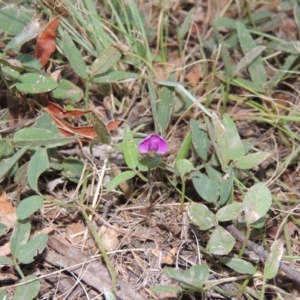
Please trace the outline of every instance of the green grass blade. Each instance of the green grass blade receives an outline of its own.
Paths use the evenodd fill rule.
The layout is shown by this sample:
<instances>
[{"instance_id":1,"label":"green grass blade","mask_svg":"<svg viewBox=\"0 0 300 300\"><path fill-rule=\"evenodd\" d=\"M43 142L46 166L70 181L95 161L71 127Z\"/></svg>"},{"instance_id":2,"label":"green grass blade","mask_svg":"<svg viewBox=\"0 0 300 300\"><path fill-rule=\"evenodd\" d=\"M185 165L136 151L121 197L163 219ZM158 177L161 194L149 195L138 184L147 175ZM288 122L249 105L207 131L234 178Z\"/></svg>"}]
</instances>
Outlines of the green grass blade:
<instances>
[{"instance_id":1,"label":"green grass blade","mask_svg":"<svg viewBox=\"0 0 300 300\"><path fill-rule=\"evenodd\" d=\"M266 82L267 79L265 70L261 56L258 56L248 67L248 68L250 75L252 81L257 84L262 85ZM245 55L256 47L256 45L252 37L247 29L242 23L238 22L236 26L239 42L243 52Z\"/></svg>"}]
</instances>

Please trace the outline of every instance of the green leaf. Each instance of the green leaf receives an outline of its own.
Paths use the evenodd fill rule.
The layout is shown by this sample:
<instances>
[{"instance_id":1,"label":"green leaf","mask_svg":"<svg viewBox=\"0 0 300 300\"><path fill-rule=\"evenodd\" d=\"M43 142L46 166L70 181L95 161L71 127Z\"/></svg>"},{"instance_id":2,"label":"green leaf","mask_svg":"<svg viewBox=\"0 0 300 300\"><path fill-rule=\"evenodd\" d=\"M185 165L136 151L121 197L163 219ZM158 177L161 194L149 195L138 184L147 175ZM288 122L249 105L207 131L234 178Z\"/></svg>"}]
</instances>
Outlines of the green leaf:
<instances>
[{"instance_id":1,"label":"green leaf","mask_svg":"<svg viewBox=\"0 0 300 300\"><path fill-rule=\"evenodd\" d=\"M180 92L181 92L190 100L197 106L207 115L210 117L211 117L211 113L205 108L205 106L200 103L190 92L185 89L183 85L177 82L169 81L157 81L157 83L164 86L173 87L177 88Z\"/></svg>"},{"instance_id":2,"label":"green leaf","mask_svg":"<svg viewBox=\"0 0 300 300\"><path fill-rule=\"evenodd\" d=\"M3 51L6 52L10 49L11 49L18 53L19 52L22 45L38 36L38 35L42 30L43 29L38 19L34 19L28 23L17 35L15 35L13 39L9 41L9 42L6 46Z\"/></svg>"},{"instance_id":3,"label":"green leaf","mask_svg":"<svg viewBox=\"0 0 300 300\"><path fill-rule=\"evenodd\" d=\"M207 245L207 249L212 253L216 255L225 255L229 253L233 248L235 243L235 238L227 231L223 228L219 227L212 231L209 241Z\"/></svg>"},{"instance_id":4,"label":"green leaf","mask_svg":"<svg viewBox=\"0 0 300 300\"><path fill-rule=\"evenodd\" d=\"M271 247L271 252L265 263L264 272L264 277L268 279L272 279L277 275L279 267L284 251L284 245L282 239L277 239L279 240L274 241Z\"/></svg>"},{"instance_id":5,"label":"green leaf","mask_svg":"<svg viewBox=\"0 0 300 300\"><path fill-rule=\"evenodd\" d=\"M29 240L29 241L26 245L22 247L22 248L18 253L17 258L20 263L28 264L34 261L34 258L37 254L42 252L45 248L47 243L48 238L48 234L41 233Z\"/></svg>"},{"instance_id":6,"label":"green leaf","mask_svg":"<svg viewBox=\"0 0 300 300\"><path fill-rule=\"evenodd\" d=\"M292 47L296 53L288 56L289 57L285 58L283 66L278 70L276 74L271 80L268 85L268 89L271 90L283 79L292 68L293 63L294 65L295 60L297 60L299 56L299 52L298 52L295 47L296 47L295 41L293 45L291 45Z\"/></svg>"},{"instance_id":7,"label":"green leaf","mask_svg":"<svg viewBox=\"0 0 300 300\"><path fill-rule=\"evenodd\" d=\"M193 17L195 12L195 8L193 7L194 8L190 9L188 13L185 17L183 22L180 26L177 31L177 38L180 40L184 39L185 36L188 32L191 25L193 21Z\"/></svg>"},{"instance_id":8,"label":"green leaf","mask_svg":"<svg viewBox=\"0 0 300 300\"><path fill-rule=\"evenodd\" d=\"M215 224L215 215L204 205L200 203L194 203L189 206L188 210L188 214L190 219L193 224L197 225L200 229L201 230L206 230L212 228Z\"/></svg>"},{"instance_id":9,"label":"green leaf","mask_svg":"<svg viewBox=\"0 0 300 300\"><path fill-rule=\"evenodd\" d=\"M1 165L0 172L0 183L2 180L13 167L23 155L27 150L29 147L30 146L25 146L16 153Z\"/></svg>"},{"instance_id":10,"label":"green leaf","mask_svg":"<svg viewBox=\"0 0 300 300\"><path fill-rule=\"evenodd\" d=\"M131 130L129 126L127 125L126 124L124 131L123 141L122 144L122 148L125 160L126 163L129 168L134 169L137 167L138 163L138 156L139 156L138 152L138 148L134 140L133 139L133 135Z\"/></svg>"},{"instance_id":11,"label":"green leaf","mask_svg":"<svg viewBox=\"0 0 300 300\"><path fill-rule=\"evenodd\" d=\"M49 115L48 113L43 113L43 114L36 118L36 120L35 124L34 124L30 127L33 128L45 129L54 133L58 134L58 129L56 125L54 123L52 119Z\"/></svg>"},{"instance_id":12,"label":"green leaf","mask_svg":"<svg viewBox=\"0 0 300 300\"><path fill-rule=\"evenodd\" d=\"M42 208L43 202L43 198L37 195L33 195L35 196L31 196L21 201L17 208L16 213L19 220L23 220L30 217L31 215L40 209L41 206Z\"/></svg>"},{"instance_id":13,"label":"green leaf","mask_svg":"<svg viewBox=\"0 0 300 300\"><path fill-rule=\"evenodd\" d=\"M71 66L75 72L76 73L83 79L87 79L88 76L86 70L86 64L83 58L81 53L77 48L73 41L68 33L64 32L62 35L62 44L63 50L71 65Z\"/></svg>"},{"instance_id":14,"label":"green leaf","mask_svg":"<svg viewBox=\"0 0 300 300\"><path fill-rule=\"evenodd\" d=\"M234 66L232 63L232 61L225 43L221 40L220 39L221 49L221 53L222 59L224 62L224 63L226 74L229 78L231 78L233 74L233 70Z\"/></svg>"},{"instance_id":15,"label":"green leaf","mask_svg":"<svg viewBox=\"0 0 300 300\"><path fill-rule=\"evenodd\" d=\"M227 202L231 192L233 188L233 183L234 177L232 165L230 164L225 175L223 177L221 181L220 188L220 205L224 205Z\"/></svg>"},{"instance_id":16,"label":"green leaf","mask_svg":"<svg viewBox=\"0 0 300 300\"><path fill-rule=\"evenodd\" d=\"M255 84L259 84L261 86L265 83L267 78L263 63L261 56L259 56L248 66L248 70L250 74L251 79ZM236 28L238 37L242 50L245 55L256 47L256 45L252 37L245 26L242 23L238 22L236 24Z\"/></svg>"},{"instance_id":17,"label":"green leaf","mask_svg":"<svg viewBox=\"0 0 300 300\"><path fill-rule=\"evenodd\" d=\"M0 299L3 300L9 300L9 296L8 295L4 289L0 288Z\"/></svg>"},{"instance_id":18,"label":"green leaf","mask_svg":"<svg viewBox=\"0 0 300 300\"><path fill-rule=\"evenodd\" d=\"M267 48L264 46L257 46L251 50L245 54L245 55L240 61L236 67L234 74L234 76L236 75L251 64L257 57L261 55L261 53Z\"/></svg>"},{"instance_id":19,"label":"green leaf","mask_svg":"<svg viewBox=\"0 0 300 300\"><path fill-rule=\"evenodd\" d=\"M157 168L162 162L163 161L161 156L157 155L156 155L152 157L147 156L140 159L138 163L138 169L141 171L145 172L149 170L149 166L149 164L151 168L150 169L153 170Z\"/></svg>"},{"instance_id":20,"label":"green leaf","mask_svg":"<svg viewBox=\"0 0 300 300\"><path fill-rule=\"evenodd\" d=\"M241 87L251 92L255 92L264 93L266 92L264 88L259 84L253 82L242 78L234 78L231 83L236 86Z\"/></svg>"},{"instance_id":21,"label":"green leaf","mask_svg":"<svg viewBox=\"0 0 300 300\"><path fill-rule=\"evenodd\" d=\"M30 186L34 191L38 191L38 179L41 174L46 170L49 168L49 162L47 150L43 147L38 147L36 151L30 160L28 166L27 172L28 182Z\"/></svg>"},{"instance_id":22,"label":"green leaf","mask_svg":"<svg viewBox=\"0 0 300 300\"><path fill-rule=\"evenodd\" d=\"M175 100L175 88L173 87L168 86L164 86L161 91L160 100L157 107L157 117L161 132L163 135L165 134L169 124L171 117ZM175 77L175 73L172 73L169 78L169 81L173 81Z\"/></svg>"},{"instance_id":23,"label":"green leaf","mask_svg":"<svg viewBox=\"0 0 300 300\"><path fill-rule=\"evenodd\" d=\"M14 149L8 140L4 139L6 140L0 140L0 160L4 161L3 160L3 158L6 158L12 156L14 153Z\"/></svg>"},{"instance_id":24,"label":"green leaf","mask_svg":"<svg viewBox=\"0 0 300 300\"><path fill-rule=\"evenodd\" d=\"M256 167L260 164L270 155L269 153L260 151L261 152L252 153L245 156L241 158L236 161L235 166L240 169L250 169Z\"/></svg>"},{"instance_id":25,"label":"green leaf","mask_svg":"<svg viewBox=\"0 0 300 300\"><path fill-rule=\"evenodd\" d=\"M223 222L233 220L237 218L243 210L243 204L241 203L231 203L233 204L226 205L226 206L219 209L216 215L218 221Z\"/></svg>"},{"instance_id":26,"label":"green leaf","mask_svg":"<svg viewBox=\"0 0 300 300\"><path fill-rule=\"evenodd\" d=\"M14 265L14 263L12 259L6 256L0 256L0 265ZM2 299L1 296L0 299Z\"/></svg>"},{"instance_id":27,"label":"green leaf","mask_svg":"<svg viewBox=\"0 0 300 300\"><path fill-rule=\"evenodd\" d=\"M266 215L271 206L272 202L272 196L270 191L267 186L263 183L258 183L254 185L247 191L243 201L243 206L245 214L245 218L247 223L250 224L255 222L261 218Z\"/></svg>"},{"instance_id":28,"label":"green leaf","mask_svg":"<svg viewBox=\"0 0 300 300\"><path fill-rule=\"evenodd\" d=\"M118 82L122 81L123 82L127 82L135 80L140 78L140 75L135 73L130 72L110 70L102 74L98 75L93 78L93 81L99 83L103 84L107 83Z\"/></svg>"},{"instance_id":29,"label":"green leaf","mask_svg":"<svg viewBox=\"0 0 300 300\"><path fill-rule=\"evenodd\" d=\"M122 55L122 54L117 48L113 46L110 46L102 52L99 57L93 63L91 69L91 75L94 76L100 74L102 74L106 72L114 66L115 66L117 62L121 59Z\"/></svg>"},{"instance_id":30,"label":"green leaf","mask_svg":"<svg viewBox=\"0 0 300 300\"><path fill-rule=\"evenodd\" d=\"M19 79L20 73L13 68L9 66L3 65L1 65L1 71L2 71L4 76L8 81L12 81L17 79L18 77Z\"/></svg>"},{"instance_id":31,"label":"green leaf","mask_svg":"<svg viewBox=\"0 0 300 300\"><path fill-rule=\"evenodd\" d=\"M63 161L62 166L64 170L63 171L63 175L70 180L74 182L78 183L83 171L84 165L84 164L81 160L71 157L69 157Z\"/></svg>"},{"instance_id":32,"label":"green leaf","mask_svg":"<svg viewBox=\"0 0 300 300\"><path fill-rule=\"evenodd\" d=\"M75 85L71 82L67 80L63 79L61 79L58 84L57 88L51 91L54 98L59 99L67 99L74 103L76 103L82 99L84 94L83 93L83 92L79 87Z\"/></svg>"},{"instance_id":33,"label":"green leaf","mask_svg":"<svg viewBox=\"0 0 300 300\"><path fill-rule=\"evenodd\" d=\"M0 237L6 232L7 228L7 226L5 224L1 223L0 224Z\"/></svg>"},{"instance_id":34,"label":"green leaf","mask_svg":"<svg viewBox=\"0 0 300 300\"><path fill-rule=\"evenodd\" d=\"M199 128L199 122L196 120L190 120L190 129L192 133L192 142L195 149L200 158L204 160L205 161L207 160L209 147L209 141L207 133Z\"/></svg>"},{"instance_id":35,"label":"green leaf","mask_svg":"<svg viewBox=\"0 0 300 300\"><path fill-rule=\"evenodd\" d=\"M136 173L133 171L125 171L113 178L109 183L106 190L107 192L107 193L114 189L116 187L123 182L128 180L136 176Z\"/></svg>"},{"instance_id":36,"label":"green leaf","mask_svg":"<svg viewBox=\"0 0 300 300\"><path fill-rule=\"evenodd\" d=\"M236 126L232 119L228 116L230 115L225 114L223 117L223 121L222 122L225 128L228 137L230 149L230 157L232 160L241 158L243 157L245 153L244 146L241 140Z\"/></svg>"},{"instance_id":37,"label":"green leaf","mask_svg":"<svg viewBox=\"0 0 300 300\"><path fill-rule=\"evenodd\" d=\"M104 292L105 300L116 300L116 299L114 295L111 291L106 289L107 288L104 288Z\"/></svg>"},{"instance_id":38,"label":"green leaf","mask_svg":"<svg viewBox=\"0 0 300 300\"><path fill-rule=\"evenodd\" d=\"M194 168L193 164L188 160L186 159L178 159L175 164L175 168L178 170L179 174L183 177L192 171Z\"/></svg>"},{"instance_id":39,"label":"green leaf","mask_svg":"<svg viewBox=\"0 0 300 300\"><path fill-rule=\"evenodd\" d=\"M31 19L34 13L34 10L29 10L28 7L26 8L22 5L17 5L17 3L9 2L9 4L2 7L0 11L0 29L8 34L13 36L18 34L19 32L23 30L26 25Z\"/></svg>"},{"instance_id":40,"label":"green leaf","mask_svg":"<svg viewBox=\"0 0 300 300\"><path fill-rule=\"evenodd\" d=\"M93 117L93 126L97 134L97 136L100 142L104 144L110 145L111 143L111 136L110 132L105 124L101 119L97 117Z\"/></svg>"},{"instance_id":41,"label":"green leaf","mask_svg":"<svg viewBox=\"0 0 300 300\"><path fill-rule=\"evenodd\" d=\"M150 291L158 293L178 293L182 290L180 288L172 286L162 285L156 285L158 286L154 286L149 289Z\"/></svg>"},{"instance_id":42,"label":"green leaf","mask_svg":"<svg viewBox=\"0 0 300 300\"><path fill-rule=\"evenodd\" d=\"M192 178L192 181L195 188L198 193L205 201L212 202L216 202L219 196L219 183L216 181L212 180L205 175L199 173Z\"/></svg>"},{"instance_id":43,"label":"green leaf","mask_svg":"<svg viewBox=\"0 0 300 300\"><path fill-rule=\"evenodd\" d=\"M196 265L183 272L183 273L179 271L174 268L168 267L163 270L164 274L170 278L183 284L193 288L200 291L208 278L209 274L209 270L207 266L205 265Z\"/></svg>"},{"instance_id":44,"label":"green leaf","mask_svg":"<svg viewBox=\"0 0 300 300\"><path fill-rule=\"evenodd\" d=\"M17 287L13 300L31 300L35 298L38 294L40 289L40 284L39 280L36 276L32 275L30 275L26 277L21 279L20 283Z\"/></svg>"},{"instance_id":45,"label":"green leaf","mask_svg":"<svg viewBox=\"0 0 300 300\"><path fill-rule=\"evenodd\" d=\"M160 129L159 130L159 125L157 117L157 111L156 107L157 99L156 89L155 89L154 85L151 80L148 79L147 81L147 85L149 93L150 102L152 114L152 117L154 122L155 132L158 133L159 133Z\"/></svg>"},{"instance_id":46,"label":"green leaf","mask_svg":"<svg viewBox=\"0 0 300 300\"><path fill-rule=\"evenodd\" d=\"M10 247L11 249L11 254L16 258L21 250L27 242L29 238L30 234L31 226L29 219L26 219L22 220L18 220L15 226L15 229L12 236L11 241Z\"/></svg>"},{"instance_id":47,"label":"green leaf","mask_svg":"<svg viewBox=\"0 0 300 300\"><path fill-rule=\"evenodd\" d=\"M219 257L219 260L227 266L229 267L235 271L241 274L247 274L254 275L256 272L256 268L249 262L239 258L225 256L223 257Z\"/></svg>"},{"instance_id":48,"label":"green leaf","mask_svg":"<svg viewBox=\"0 0 300 300\"><path fill-rule=\"evenodd\" d=\"M224 171L227 167L231 156L231 152L230 145L226 130L224 126L221 122L217 115L214 113L212 113L212 123L214 128L215 140L216 144L217 143L218 147L215 147L216 152L223 169Z\"/></svg>"},{"instance_id":49,"label":"green leaf","mask_svg":"<svg viewBox=\"0 0 300 300\"><path fill-rule=\"evenodd\" d=\"M180 147L177 153L175 160L175 162L186 157L188 154L190 150L192 143L192 135L190 131L185 135L185 136L182 142L181 143Z\"/></svg>"},{"instance_id":50,"label":"green leaf","mask_svg":"<svg viewBox=\"0 0 300 300\"><path fill-rule=\"evenodd\" d=\"M55 80L50 77L39 74L31 73L27 73L22 75L18 78L16 85L16 87L19 91L24 93L35 94L48 92L54 89L58 86Z\"/></svg>"},{"instance_id":51,"label":"green leaf","mask_svg":"<svg viewBox=\"0 0 300 300\"><path fill-rule=\"evenodd\" d=\"M75 138L65 138L60 135L60 134L44 129L38 128L24 128L16 132L13 138L13 142L14 146L18 147L19 146L26 146L36 147L43 146L48 149L68 144L70 141L74 139ZM27 150L28 147L25 149Z\"/></svg>"},{"instance_id":52,"label":"green leaf","mask_svg":"<svg viewBox=\"0 0 300 300\"><path fill-rule=\"evenodd\" d=\"M19 54L16 58L22 65L22 67L26 70L31 73L35 73L37 72L41 74L42 73L41 69L41 65L39 61L31 55L27 54Z\"/></svg>"}]
</instances>

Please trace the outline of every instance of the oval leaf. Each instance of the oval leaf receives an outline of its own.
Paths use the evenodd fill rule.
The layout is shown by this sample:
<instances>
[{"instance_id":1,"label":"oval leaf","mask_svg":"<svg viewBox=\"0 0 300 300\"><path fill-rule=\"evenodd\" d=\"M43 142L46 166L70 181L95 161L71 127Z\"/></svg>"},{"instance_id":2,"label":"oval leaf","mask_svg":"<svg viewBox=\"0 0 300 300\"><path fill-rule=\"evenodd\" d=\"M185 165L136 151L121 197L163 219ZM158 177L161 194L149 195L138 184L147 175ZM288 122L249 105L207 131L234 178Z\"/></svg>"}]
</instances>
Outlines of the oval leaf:
<instances>
[{"instance_id":1,"label":"oval leaf","mask_svg":"<svg viewBox=\"0 0 300 300\"><path fill-rule=\"evenodd\" d=\"M6 256L0 256L0 265L14 265L14 263L12 259ZM1 296L0 299L2 299Z\"/></svg>"},{"instance_id":2,"label":"oval leaf","mask_svg":"<svg viewBox=\"0 0 300 300\"><path fill-rule=\"evenodd\" d=\"M244 198L243 202L243 206L245 214L245 218L247 223L250 224L255 222L261 218L266 215L266 214L270 208L272 203L272 196L267 186L263 183L257 183L249 189Z\"/></svg>"},{"instance_id":3,"label":"oval leaf","mask_svg":"<svg viewBox=\"0 0 300 300\"><path fill-rule=\"evenodd\" d=\"M31 73L27 73L20 76L17 81L16 86L17 89L22 92L25 93L35 94L48 92L54 89L58 86L55 80L54 80L50 77L39 74Z\"/></svg>"},{"instance_id":4,"label":"oval leaf","mask_svg":"<svg viewBox=\"0 0 300 300\"><path fill-rule=\"evenodd\" d=\"M29 275L21 280L20 282L21 284L17 287L13 300L31 300L35 298L38 294L40 289L40 284L39 280L36 276L32 275Z\"/></svg>"},{"instance_id":5,"label":"oval leaf","mask_svg":"<svg viewBox=\"0 0 300 300\"><path fill-rule=\"evenodd\" d=\"M86 64L83 58L81 53L77 48L70 36L65 32L64 31L62 38L62 47L64 51L64 52L68 59L74 71L81 77L85 79L87 78L86 68Z\"/></svg>"},{"instance_id":6,"label":"oval leaf","mask_svg":"<svg viewBox=\"0 0 300 300\"><path fill-rule=\"evenodd\" d=\"M70 142L72 140L69 138L64 138L59 134L46 129L38 128L23 128L16 133L13 138L13 142L15 146L29 145L33 147L43 146L47 148L52 148L64 145Z\"/></svg>"},{"instance_id":7,"label":"oval leaf","mask_svg":"<svg viewBox=\"0 0 300 300\"><path fill-rule=\"evenodd\" d=\"M211 236L208 243L207 248L210 252L216 255L225 255L227 254L232 250L235 243L235 238L227 231L223 228L221 227L217 227L211 234Z\"/></svg>"},{"instance_id":8,"label":"oval leaf","mask_svg":"<svg viewBox=\"0 0 300 300\"><path fill-rule=\"evenodd\" d=\"M74 103L78 102L79 101L83 98L83 92L79 87L75 85L71 82L67 80L63 79L61 79L58 84L58 87L52 91L52 94L54 98L59 99L67 99Z\"/></svg>"},{"instance_id":9,"label":"oval leaf","mask_svg":"<svg viewBox=\"0 0 300 300\"><path fill-rule=\"evenodd\" d=\"M43 198L37 195L35 195L27 198L21 201L17 208L16 213L19 220L23 220L27 218L37 211L42 207L43 203Z\"/></svg>"},{"instance_id":10,"label":"oval leaf","mask_svg":"<svg viewBox=\"0 0 300 300\"><path fill-rule=\"evenodd\" d=\"M230 148L231 151L230 156L231 159L238 159L243 157L245 153L245 151L244 146L241 140L236 126L232 119L227 115L226 114L223 116L223 120L222 122L226 130L227 135L229 140Z\"/></svg>"},{"instance_id":11,"label":"oval leaf","mask_svg":"<svg viewBox=\"0 0 300 300\"><path fill-rule=\"evenodd\" d=\"M27 174L28 178L28 182L30 186L34 191L38 191L38 179L41 174L46 170L49 168L49 161L47 151L44 147L39 147L34 154L30 160L28 165Z\"/></svg>"},{"instance_id":12,"label":"oval leaf","mask_svg":"<svg viewBox=\"0 0 300 300\"><path fill-rule=\"evenodd\" d=\"M254 266L249 262L239 258L224 256L226 257L221 257L219 258L221 262L235 271L241 274L247 274L254 275L256 272L256 270Z\"/></svg>"},{"instance_id":13,"label":"oval leaf","mask_svg":"<svg viewBox=\"0 0 300 300\"><path fill-rule=\"evenodd\" d=\"M264 271L264 275L267 279L271 279L275 277L277 275L279 267L282 257L284 250L284 246L282 240L278 239L279 240L274 241L271 247L271 252L265 264Z\"/></svg>"},{"instance_id":14,"label":"oval leaf","mask_svg":"<svg viewBox=\"0 0 300 300\"><path fill-rule=\"evenodd\" d=\"M200 196L205 200L209 202L216 202L219 196L219 183L207 177L206 175L202 174L198 174L192 178L192 181L195 188Z\"/></svg>"},{"instance_id":15,"label":"oval leaf","mask_svg":"<svg viewBox=\"0 0 300 300\"><path fill-rule=\"evenodd\" d=\"M269 155L269 153L265 152L259 152L255 153L252 153L245 156L237 160L236 164L235 164L237 168L242 169L250 169L255 167L262 163Z\"/></svg>"},{"instance_id":16,"label":"oval leaf","mask_svg":"<svg viewBox=\"0 0 300 300\"><path fill-rule=\"evenodd\" d=\"M215 217L213 213L204 205L199 203L194 203L189 206L188 210L188 214L191 221L193 223L198 226L201 230L206 230L214 226L215 222L214 221Z\"/></svg>"},{"instance_id":17,"label":"oval leaf","mask_svg":"<svg viewBox=\"0 0 300 300\"><path fill-rule=\"evenodd\" d=\"M204 160L205 162L207 159L209 146L209 142L207 133L204 131L199 129L199 122L196 120L190 120L190 127L192 134L192 142L195 149L200 158Z\"/></svg>"},{"instance_id":18,"label":"oval leaf","mask_svg":"<svg viewBox=\"0 0 300 300\"><path fill-rule=\"evenodd\" d=\"M183 177L194 169L193 165L189 160L185 159L180 159L175 163L175 167L178 171L182 177Z\"/></svg>"},{"instance_id":19,"label":"oval leaf","mask_svg":"<svg viewBox=\"0 0 300 300\"><path fill-rule=\"evenodd\" d=\"M214 113L212 113L212 122L214 129L215 141L219 147L215 147L216 152L223 169L224 170L225 170L227 166L231 156L231 152L230 145L228 137L226 130L224 126L217 115Z\"/></svg>"},{"instance_id":20,"label":"oval leaf","mask_svg":"<svg viewBox=\"0 0 300 300\"><path fill-rule=\"evenodd\" d=\"M107 192L111 191L113 189L123 182L132 178L137 174L133 171L125 171L112 179L109 183L107 187Z\"/></svg>"},{"instance_id":21,"label":"oval leaf","mask_svg":"<svg viewBox=\"0 0 300 300\"><path fill-rule=\"evenodd\" d=\"M33 262L35 256L40 253L45 249L47 242L48 238L47 234L42 233L37 235L31 239L29 241L19 252L17 256L18 261L21 263L28 264L32 262Z\"/></svg>"},{"instance_id":22,"label":"oval leaf","mask_svg":"<svg viewBox=\"0 0 300 300\"><path fill-rule=\"evenodd\" d=\"M124 130L124 136L122 144L122 148L124 155L125 161L128 167L132 169L135 169L138 164L138 149L136 144L133 139L133 134L128 125L127 124Z\"/></svg>"},{"instance_id":23,"label":"oval leaf","mask_svg":"<svg viewBox=\"0 0 300 300\"><path fill-rule=\"evenodd\" d=\"M218 221L223 222L232 220L236 219L243 210L243 204L241 203L233 203L219 209L216 215Z\"/></svg>"},{"instance_id":24,"label":"oval leaf","mask_svg":"<svg viewBox=\"0 0 300 300\"><path fill-rule=\"evenodd\" d=\"M14 257L18 257L17 256L20 251L28 241L30 235L31 225L29 219L24 219L26 220L18 220L16 224L15 229L12 236L11 241L10 248L11 246L11 253Z\"/></svg>"}]
</instances>

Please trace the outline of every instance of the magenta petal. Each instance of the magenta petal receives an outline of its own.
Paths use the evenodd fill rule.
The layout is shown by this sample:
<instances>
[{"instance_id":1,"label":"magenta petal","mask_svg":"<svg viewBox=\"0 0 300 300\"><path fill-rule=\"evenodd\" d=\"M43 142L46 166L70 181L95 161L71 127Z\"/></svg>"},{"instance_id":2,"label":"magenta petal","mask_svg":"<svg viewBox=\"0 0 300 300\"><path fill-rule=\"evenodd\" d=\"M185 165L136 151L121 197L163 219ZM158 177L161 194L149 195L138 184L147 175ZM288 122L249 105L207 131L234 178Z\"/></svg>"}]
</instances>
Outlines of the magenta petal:
<instances>
[{"instance_id":1,"label":"magenta petal","mask_svg":"<svg viewBox=\"0 0 300 300\"><path fill-rule=\"evenodd\" d=\"M143 141L141 141L138 147L139 152L142 153L148 153L149 151L149 144L148 140L152 137L150 136L146 137Z\"/></svg>"},{"instance_id":2,"label":"magenta petal","mask_svg":"<svg viewBox=\"0 0 300 300\"><path fill-rule=\"evenodd\" d=\"M147 136L139 145L138 148L139 152L144 153L150 153L165 154L167 151L167 144L165 140L161 137L157 135L149 135L151 136Z\"/></svg>"}]
</instances>

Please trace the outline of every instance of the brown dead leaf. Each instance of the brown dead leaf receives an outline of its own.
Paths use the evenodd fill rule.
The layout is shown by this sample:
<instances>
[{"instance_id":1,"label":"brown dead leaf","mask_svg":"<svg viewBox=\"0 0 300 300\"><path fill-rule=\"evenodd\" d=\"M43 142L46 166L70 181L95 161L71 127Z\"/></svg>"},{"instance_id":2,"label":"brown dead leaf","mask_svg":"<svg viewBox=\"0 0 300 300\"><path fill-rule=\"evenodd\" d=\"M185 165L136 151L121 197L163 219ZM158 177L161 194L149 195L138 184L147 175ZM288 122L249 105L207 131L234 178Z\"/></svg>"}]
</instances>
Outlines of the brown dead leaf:
<instances>
[{"instance_id":1,"label":"brown dead leaf","mask_svg":"<svg viewBox=\"0 0 300 300\"><path fill-rule=\"evenodd\" d=\"M48 22L41 34L38 37L34 53L34 57L38 59L40 62L43 68L48 61L50 56L56 49L56 44L55 40L56 36L56 31L59 24L60 18L60 16L56 16Z\"/></svg>"},{"instance_id":2,"label":"brown dead leaf","mask_svg":"<svg viewBox=\"0 0 300 300\"><path fill-rule=\"evenodd\" d=\"M186 74L186 80L195 88L199 84L201 76L200 75L200 66L198 65L194 65L190 71Z\"/></svg>"},{"instance_id":3,"label":"brown dead leaf","mask_svg":"<svg viewBox=\"0 0 300 300\"><path fill-rule=\"evenodd\" d=\"M177 254L178 247L172 248L169 252L159 249L158 244L155 249L152 249L152 253L155 257L160 258L160 263L162 264L173 265L174 261L176 257L176 252Z\"/></svg>"},{"instance_id":4,"label":"brown dead leaf","mask_svg":"<svg viewBox=\"0 0 300 300\"><path fill-rule=\"evenodd\" d=\"M72 242L73 243L79 243L82 239L82 235L85 229L83 223L75 222L70 224L69 224L66 231L66 235Z\"/></svg>"},{"instance_id":5,"label":"brown dead leaf","mask_svg":"<svg viewBox=\"0 0 300 300\"><path fill-rule=\"evenodd\" d=\"M8 228L12 227L15 223L17 219L15 209L11 204L8 199L6 193L3 191L0 196L0 223L1 223L5 224Z\"/></svg>"},{"instance_id":6,"label":"brown dead leaf","mask_svg":"<svg viewBox=\"0 0 300 300\"><path fill-rule=\"evenodd\" d=\"M59 105L53 102L49 101L46 106L45 109L50 115L60 119L72 117L76 117L83 116L92 111L89 110L85 111L84 110L74 109L68 111Z\"/></svg>"},{"instance_id":7,"label":"brown dead leaf","mask_svg":"<svg viewBox=\"0 0 300 300\"><path fill-rule=\"evenodd\" d=\"M104 247L106 251L112 251L116 250L119 244L118 236L119 234L115 230L105 227L107 226L102 225L98 233L100 236Z\"/></svg>"}]
</instances>

